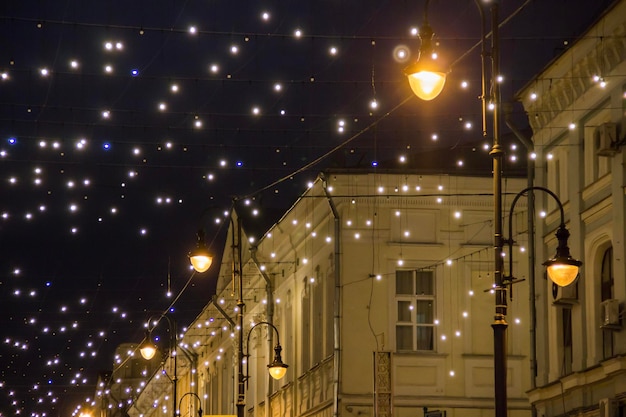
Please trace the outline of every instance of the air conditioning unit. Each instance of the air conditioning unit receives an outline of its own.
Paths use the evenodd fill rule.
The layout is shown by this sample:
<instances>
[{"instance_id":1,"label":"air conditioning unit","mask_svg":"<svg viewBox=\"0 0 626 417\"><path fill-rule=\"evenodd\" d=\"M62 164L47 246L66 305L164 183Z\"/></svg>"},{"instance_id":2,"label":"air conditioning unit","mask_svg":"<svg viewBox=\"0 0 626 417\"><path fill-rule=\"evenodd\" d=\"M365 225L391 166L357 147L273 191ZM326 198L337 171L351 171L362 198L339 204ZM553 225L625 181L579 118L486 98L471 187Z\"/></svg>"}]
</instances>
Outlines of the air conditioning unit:
<instances>
[{"instance_id":1,"label":"air conditioning unit","mask_svg":"<svg viewBox=\"0 0 626 417\"><path fill-rule=\"evenodd\" d=\"M619 152L617 132L617 124L608 122L601 124L595 128L593 138L595 147L597 148L596 155L601 156L610 157Z\"/></svg>"},{"instance_id":2,"label":"air conditioning unit","mask_svg":"<svg viewBox=\"0 0 626 417\"><path fill-rule=\"evenodd\" d=\"M599 417L616 417L617 413L617 400L608 398L603 398L599 400Z\"/></svg>"},{"instance_id":3,"label":"air conditioning unit","mask_svg":"<svg viewBox=\"0 0 626 417\"><path fill-rule=\"evenodd\" d=\"M600 311L601 327L605 329L612 329L614 330L621 329L620 323L619 310L619 300L615 299L608 299L601 302L600 307Z\"/></svg>"},{"instance_id":4,"label":"air conditioning unit","mask_svg":"<svg viewBox=\"0 0 626 417\"><path fill-rule=\"evenodd\" d=\"M568 286L562 287L554 283L552 285L553 304L558 305L570 305L578 303L578 298L577 283L572 284Z\"/></svg>"}]
</instances>

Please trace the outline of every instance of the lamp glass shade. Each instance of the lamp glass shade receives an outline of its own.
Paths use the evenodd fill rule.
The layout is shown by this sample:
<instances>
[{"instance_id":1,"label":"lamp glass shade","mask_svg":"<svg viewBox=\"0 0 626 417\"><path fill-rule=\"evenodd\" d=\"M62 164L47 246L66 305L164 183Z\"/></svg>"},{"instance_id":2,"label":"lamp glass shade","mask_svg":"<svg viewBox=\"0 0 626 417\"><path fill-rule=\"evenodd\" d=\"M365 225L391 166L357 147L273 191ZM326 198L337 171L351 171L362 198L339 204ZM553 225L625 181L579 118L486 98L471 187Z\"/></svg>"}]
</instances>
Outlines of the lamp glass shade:
<instances>
[{"instance_id":1,"label":"lamp glass shade","mask_svg":"<svg viewBox=\"0 0 626 417\"><path fill-rule=\"evenodd\" d=\"M270 374L274 379L278 380L282 379L285 375L287 371L288 366L284 364L280 363L282 364L272 364L268 366L268 369Z\"/></svg>"},{"instance_id":2,"label":"lamp glass shade","mask_svg":"<svg viewBox=\"0 0 626 417\"><path fill-rule=\"evenodd\" d=\"M547 265L547 273L550 279L556 284L562 287L567 286L573 283L576 279L578 275L579 269L579 265L571 263L562 263L555 260L555 262Z\"/></svg>"},{"instance_id":3,"label":"lamp glass shade","mask_svg":"<svg viewBox=\"0 0 626 417\"><path fill-rule=\"evenodd\" d=\"M422 100L429 101L435 98L440 94L444 87L447 73L434 71L420 70L419 72L407 73L409 84L414 94Z\"/></svg>"},{"instance_id":4,"label":"lamp glass shade","mask_svg":"<svg viewBox=\"0 0 626 417\"><path fill-rule=\"evenodd\" d=\"M268 369L270 374L274 379L278 380L284 377L287 371L288 365L284 364L282 360L281 355L282 348L279 343L274 347L275 355L272 363L268 365Z\"/></svg>"},{"instance_id":5,"label":"lamp glass shade","mask_svg":"<svg viewBox=\"0 0 626 417\"><path fill-rule=\"evenodd\" d=\"M147 340L143 342L139 349L142 356L145 360L150 360L155 356L157 349L157 348L153 343L148 340Z\"/></svg>"},{"instance_id":6,"label":"lamp glass shade","mask_svg":"<svg viewBox=\"0 0 626 417\"><path fill-rule=\"evenodd\" d=\"M207 271L210 267L212 263L212 257L207 254L208 253L203 253L199 250L195 250L189 256L191 264L196 271L200 273Z\"/></svg>"}]
</instances>

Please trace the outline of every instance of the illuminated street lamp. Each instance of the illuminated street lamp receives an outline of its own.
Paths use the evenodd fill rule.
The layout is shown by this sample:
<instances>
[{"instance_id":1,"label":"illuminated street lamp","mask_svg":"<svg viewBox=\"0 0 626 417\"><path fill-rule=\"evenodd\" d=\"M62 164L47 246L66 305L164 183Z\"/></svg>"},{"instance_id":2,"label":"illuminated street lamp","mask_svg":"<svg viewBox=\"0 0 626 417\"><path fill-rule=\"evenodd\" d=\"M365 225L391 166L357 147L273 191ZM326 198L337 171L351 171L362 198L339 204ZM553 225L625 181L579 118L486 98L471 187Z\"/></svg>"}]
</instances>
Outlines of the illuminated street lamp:
<instances>
[{"instance_id":1,"label":"illuminated street lamp","mask_svg":"<svg viewBox=\"0 0 626 417\"><path fill-rule=\"evenodd\" d=\"M547 267L547 273L550 279L559 286L567 286L573 283L579 275L579 268L582 264L582 262L575 259L571 256L567 242L570 235L562 221L560 226L556 233L558 244L555 256L542 264Z\"/></svg>"},{"instance_id":2,"label":"illuminated street lamp","mask_svg":"<svg viewBox=\"0 0 626 417\"><path fill-rule=\"evenodd\" d=\"M428 22L428 8L429 0L427 0L425 5L424 22L419 31L419 35L421 44L417 61L405 68L404 72L408 79L411 88L415 95L424 100L428 101L437 97L443 89L446 79L446 71L443 70L441 64L437 61L437 57L432 47L432 40L434 33Z\"/></svg>"},{"instance_id":3,"label":"illuminated street lamp","mask_svg":"<svg viewBox=\"0 0 626 417\"><path fill-rule=\"evenodd\" d=\"M189 257L190 261L193 267L197 272L202 273L208 270L212 263L212 257L207 248L205 242L205 235L203 230L199 230L197 233L197 244L196 248L189 252Z\"/></svg>"},{"instance_id":4,"label":"illuminated street lamp","mask_svg":"<svg viewBox=\"0 0 626 417\"><path fill-rule=\"evenodd\" d=\"M146 336L141 344L140 343L139 350L142 357L147 360L151 360L155 355L157 350L157 346L153 343L151 339L151 335L150 331L146 331Z\"/></svg>"},{"instance_id":5,"label":"illuminated street lamp","mask_svg":"<svg viewBox=\"0 0 626 417\"><path fill-rule=\"evenodd\" d=\"M583 263L575 259L571 256L567 242L570 234L565 225L564 209L562 204L556 194L547 188L539 186L532 186L526 188L518 193L514 198L511 205L509 216L509 237L508 241L509 249L509 279L512 279L512 267L513 263L512 248L514 242L512 238L512 221L514 209L518 199L529 191L533 190L537 190L545 192L555 200L560 212L560 224L556 234L558 245L555 256L542 264L546 267L549 278L556 284L560 286L566 286L572 284L578 276L579 268Z\"/></svg>"}]
</instances>

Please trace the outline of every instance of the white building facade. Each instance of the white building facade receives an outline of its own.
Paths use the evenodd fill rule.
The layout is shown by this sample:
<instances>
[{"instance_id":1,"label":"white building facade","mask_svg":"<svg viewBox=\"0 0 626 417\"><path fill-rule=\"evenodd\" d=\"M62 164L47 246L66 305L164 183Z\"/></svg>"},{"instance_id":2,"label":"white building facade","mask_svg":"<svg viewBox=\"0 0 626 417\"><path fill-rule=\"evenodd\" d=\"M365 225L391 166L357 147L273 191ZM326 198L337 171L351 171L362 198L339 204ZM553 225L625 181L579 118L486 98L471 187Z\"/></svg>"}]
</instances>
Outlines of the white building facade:
<instances>
[{"instance_id":1,"label":"white building facade","mask_svg":"<svg viewBox=\"0 0 626 417\"><path fill-rule=\"evenodd\" d=\"M438 411L450 417L493 415L493 338L494 296L489 292L493 284L493 214L492 179L466 176L335 172L323 174L261 239L251 240L244 232L238 246L238 217L234 211L220 268L217 295L185 332L180 345L197 356L197 367L185 367L178 372L178 398L189 391L199 396L204 415L236 415L238 368L238 288L241 277L244 304L243 331L244 353L249 354L243 372L246 380L245 417L350 416L419 416ZM530 388L529 312L526 211L525 199L519 200L513 218L514 237L513 262L513 274L520 282L514 285L508 318L508 404L510 417L531 416L527 392ZM171 386L153 377L128 412L133 417L164 417L172 415ZM268 324L251 327L260 322L272 323L279 333L283 361L290 366L285 377L277 382L268 377L267 366L273 358L277 335ZM525 179L507 179L503 184L506 213L513 197L527 185ZM197 414L199 402L190 394L181 401L181 416ZM242 254L242 268L237 267L239 246Z\"/></svg>"},{"instance_id":2,"label":"white building facade","mask_svg":"<svg viewBox=\"0 0 626 417\"><path fill-rule=\"evenodd\" d=\"M623 330L623 314L626 297L625 204L626 155L623 151L626 122L626 1L618 1L583 36L533 80L519 94L533 130L533 140L537 156L536 184L546 186L559 194L564 205L569 228L571 232L570 245L573 254L584 261L578 281L572 286L555 291L547 281L538 281L536 305L537 313L537 374L534 382L537 387L528 394L539 416L584 415L606 417L623 416L626 397L626 334ZM554 216L537 225L538 247L545 257L553 251L556 243L549 230L557 220ZM544 201L544 196L537 195L538 201Z\"/></svg>"}]
</instances>

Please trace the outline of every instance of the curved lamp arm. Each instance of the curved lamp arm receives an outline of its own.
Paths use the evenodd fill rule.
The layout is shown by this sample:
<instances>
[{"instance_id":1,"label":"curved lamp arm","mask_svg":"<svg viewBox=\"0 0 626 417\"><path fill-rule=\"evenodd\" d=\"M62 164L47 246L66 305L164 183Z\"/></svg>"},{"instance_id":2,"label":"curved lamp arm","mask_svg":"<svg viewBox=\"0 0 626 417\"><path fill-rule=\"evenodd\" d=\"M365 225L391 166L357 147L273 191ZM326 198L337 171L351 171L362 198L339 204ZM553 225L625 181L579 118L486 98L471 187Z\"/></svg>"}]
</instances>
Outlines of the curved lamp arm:
<instances>
[{"instance_id":1,"label":"curved lamp arm","mask_svg":"<svg viewBox=\"0 0 626 417\"><path fill-rule=\"evenodd\" d=\"M246 358L246 374L244 378L247 388L247 381L249 377L249 347L250 335L255 328L260 325L266 325L272 328L276 333L277 342L274 348L275 354L273 361L267 365L270 375L277 380L281 379L286 373L288 366L282 362L281 353L282 349L279 338L279 333L276 327L271 322L261 321L263 322L256 323L249 329L246 341L246 351L244 355Z\"/></svg>"},{"instance_id":2,"label":"curved lamp arm","mask_svg":"<svg viewBox=\"0 0 626 417\"><path fill-rule=\"evenodd\" d=\"M187 395L191 395L198 399L198 401L200 405L198 411L198 417L202 417L203 413L202 407L201 406L202 402L199 396L195 393L191 392L186 392L188 393L183 394L180 399L178 405L178 407L176 411L176 415L180 417L180 409L182 402L182 401Z\"/></svg>"},{"instance_id":3,"label":"curved lamp arm","mask_svg":"<svg viewBox=\"0 0 626 417\"><path fill-rule=\"evenodd\" d=\"M531 190L537 190L545 192L553 198L557 204L560 212L560 225L555 235L558 241L558 245L555 256L542 264L547 268L548 275L553 282L560 286L565 286L569 285L575 281L578 275L578 271L582 263L571 256L567 241L570 235L565 225L564 207L556 194L547 188L539 186L532 186L524 189L517 194L513 199L509 214L509 237L508 241L509 251L509 279L512 278L513 261L512 252L514 241L512 237L512 220L515 206L520 197L524 195Z\"/></svg>"}]
</instances>

